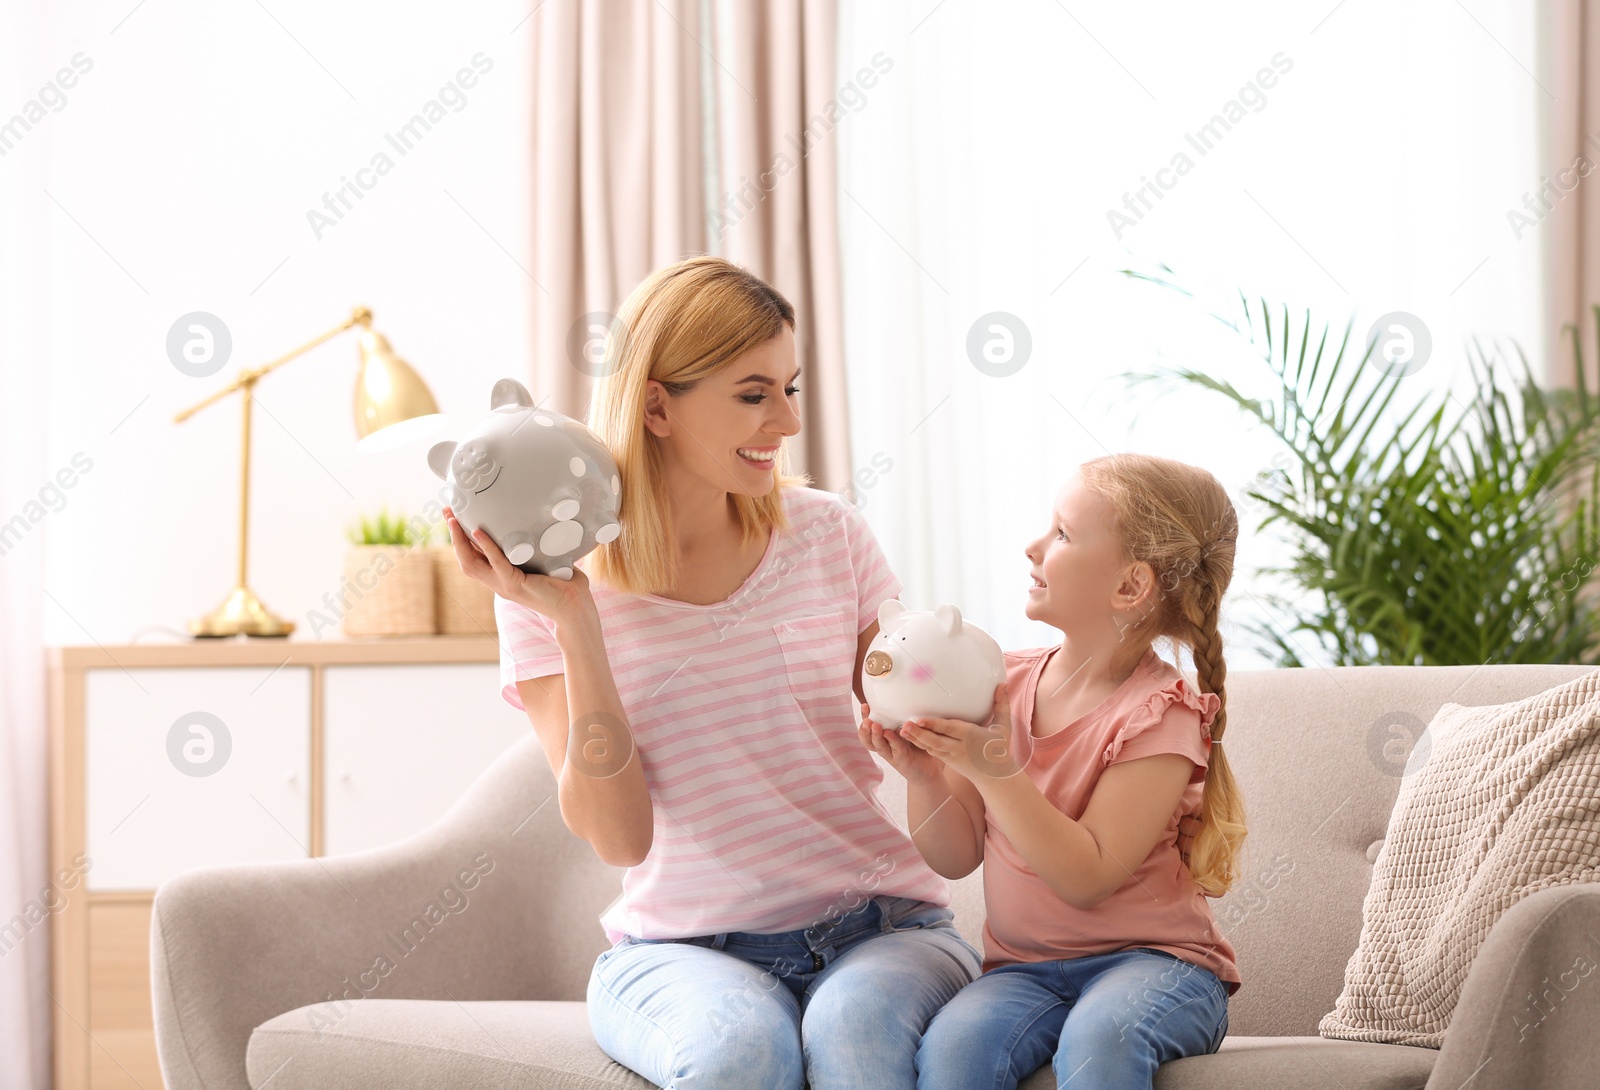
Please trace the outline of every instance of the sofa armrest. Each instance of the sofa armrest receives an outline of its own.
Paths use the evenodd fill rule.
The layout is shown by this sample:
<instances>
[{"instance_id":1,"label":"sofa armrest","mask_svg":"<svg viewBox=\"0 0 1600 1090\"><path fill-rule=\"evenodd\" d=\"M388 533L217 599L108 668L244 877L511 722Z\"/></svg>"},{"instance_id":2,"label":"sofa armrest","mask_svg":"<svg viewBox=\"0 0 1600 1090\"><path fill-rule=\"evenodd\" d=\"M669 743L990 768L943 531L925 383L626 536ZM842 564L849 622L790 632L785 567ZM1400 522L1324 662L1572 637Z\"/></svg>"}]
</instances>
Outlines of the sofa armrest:
<instances>
[{"instance_id":1,"label":"sofa armrest","mask_svg":"<svg viewBox=\"0 0 1600 1090\"><path fill-rule=\"evenodd\" d=\"M545 757L531 733L485 770L450 811L428 828L396 844L357 853L280 863L205 867L178 874L157 889L152 911L151 960L154 1024L162 1072L169 1090L249 1090L244 1059L251 1032L266 1019L309 1004L369 997L462 1000L579 998L593 957L607 943L595 916L620 888L587 845L564 829ZM315 1012L333 1023L349 1008L342 1003Z\"/></svg>"},{"instance_id":2,"label":"sofa armrest","mask_svg":"<svg viewBox=\"0 0 1600 1090\"><path fill-rule=\"evenodd\" d=\"M1543 1090L1592 1090L1600 1056L1593 1030L1600 1018L1600 883L1584 883L1552 887L1527 896L1502 915L1473 961L1427 1090L1455 1090L1470 1083L1472 1090L1518 1090L1535 1085Z\"/></svg>"}]
</instances>

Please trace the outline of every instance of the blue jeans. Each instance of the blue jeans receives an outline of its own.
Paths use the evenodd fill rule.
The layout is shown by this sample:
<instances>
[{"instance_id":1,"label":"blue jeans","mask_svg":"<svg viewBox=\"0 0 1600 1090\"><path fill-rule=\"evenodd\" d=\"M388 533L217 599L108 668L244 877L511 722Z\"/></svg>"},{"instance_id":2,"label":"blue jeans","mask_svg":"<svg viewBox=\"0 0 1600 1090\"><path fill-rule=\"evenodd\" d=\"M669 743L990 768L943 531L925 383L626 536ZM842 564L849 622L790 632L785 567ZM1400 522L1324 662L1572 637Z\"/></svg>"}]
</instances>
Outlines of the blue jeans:
<instances>
[{"instance_id":1,"label":"blue jeans","mask_svg":"<svg viewBox=\"0 0 1600 1090\"><path fill-rule=\"evenodd\" d=\"M734 932L675 940L648 940L625 936L596 959L587 990L589 1020L597 1042L613 1059L667 1090L799 1090L808 1081L812 1090L913 1090L917 1083L915 1060L919 1041L936 1012L980 973L981 955L956 930L950 910L909 898L877 896L845 914L832 913L808 929L771 934Z\"/></svg>"},{"instance_id":2,"label":"blue jeans","mask_svg":"<svg viewBox=\"0 0 1600 1090\"><path fill-rule=\"evenodd\" d=\"M1216 1052L1227 1031L1227 988L1214 973L1164 952L1145 948L1133 948L1102 955L1001 966L990 970L956 996L934 1019L917 1054L918 1090L1011 1090L1040 1067L1053 1061L1057 1087L1078 1090L1150 1090L1158 1067L1168 1060Z\"/></svg>"}]
</instances>

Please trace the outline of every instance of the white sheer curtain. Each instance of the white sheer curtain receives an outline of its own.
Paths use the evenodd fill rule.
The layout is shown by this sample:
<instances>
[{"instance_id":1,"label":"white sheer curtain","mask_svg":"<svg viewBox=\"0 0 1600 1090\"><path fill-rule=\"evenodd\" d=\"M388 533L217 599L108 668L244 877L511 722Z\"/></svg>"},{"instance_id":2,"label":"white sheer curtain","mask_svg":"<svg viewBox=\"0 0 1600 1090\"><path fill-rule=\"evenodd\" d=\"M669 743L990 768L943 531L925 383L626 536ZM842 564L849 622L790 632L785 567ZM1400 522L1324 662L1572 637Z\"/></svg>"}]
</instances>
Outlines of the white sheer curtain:
<instances>
[{"instance_id":1,"label":"white sheer curtain","mask_svg":"<svg viewBox=\"0 0 1600 1090\"><path fill-rule=\"evenodd\" d=\"M1224 630L1262 612L1253 568L1277 561L1281 545L1254 533L1240 491L1276 451L1217 398L1190 392L1158 399L1115 378L1120 372L1186 363L1250 384L1264 375L1230 334L1181 294L1123 277L1118 269L1168 263L1184 283L1225 304L1238 288L1342 324L1353 312L1360 337L1378 315L1402 309L1425 318L1436 351L1408 384L1459 389L1468 379L1461 344L1472 333L1514 336L1536 361L1544 347L1539 230L1514 236L1505 214L1538 184L1536 120L1547 99L1537 72L1533 6L1514 0L1471 0L1464 5L1286 5L1257 0L1226 5L979 4L976 0L925 0L910 7L847 2L841 11L840 80L882 56L892 64L839 127L846 347L858 494L916 609L952 600L1012 648L1060 638L1023 616L1028 572L1022 545L1044 531L1051 499L1076 464L1107 451L1139 450L1206 465L1230 488L1247 524ZM1031 337L1031 358L1009 377L984 374L968 355L969 330L992 311L1017 316ZM1267 661L1241 640L1230 640L1230 663L1246 667Z\"/></svg>"},{"instance_id":2,"label":"white sheer curtain","mask_svg":"<svg viewBox=\"0 0 1600 1090\"><path fill-rule=\"evenodd\" d=\"M48 531L48 507L36 506L49 473L44 419L48 382L42 315L49 270L43 259L46 221L24 213L42 186L46 132L31 132L0 161L0 1012L0 1086L22 1090L44 1090L50 1083L50 1034L54 1004L49 999L50 936L48 915L41 923L28 914L28 902L43 906L48 877L46 707L43 604L45 536ZM27 45L38 42L37 13L17 4L0 10L0 73L32 71ZM19 926L17 915L34 922ZM47 512L38 524L30 516Z\"/></svg>"}]
</instances>

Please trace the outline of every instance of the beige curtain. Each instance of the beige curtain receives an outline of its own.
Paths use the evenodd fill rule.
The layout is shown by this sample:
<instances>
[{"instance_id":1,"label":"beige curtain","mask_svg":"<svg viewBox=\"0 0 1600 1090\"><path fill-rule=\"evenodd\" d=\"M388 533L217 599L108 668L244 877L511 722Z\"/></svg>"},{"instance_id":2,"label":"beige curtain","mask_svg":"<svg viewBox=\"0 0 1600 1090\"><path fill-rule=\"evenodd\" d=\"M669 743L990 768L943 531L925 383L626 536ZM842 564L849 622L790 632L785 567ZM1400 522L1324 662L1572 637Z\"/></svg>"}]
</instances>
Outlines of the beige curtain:
<instances>
[{"instance_id":1,"label":"beige curtain","mask_svg":"<svg viewBox=\"0 0 1600 1090\"><path fill-rule=\"evenodd\" d=\"M586 413L593 380L570 357L573 325L588 314L613 311L648 272L691 253L720 253L768 279L796 305L804 425L792 452L792 469L810 473L819 487L840 491L849 483L850 465L843 360L834 142L828 108L835 83L836 0L580 0L540 5L532 17L535 55L534 211L534 383L536 400L581 419Z\"/></svg>"},{"instance_id":2,"label":"beige curtain","mask_svg":"<svg viewBox=\"0 0 1600 1090\"><path fill-rule=\"evenodd\" d=\"M541 4L532 16L534 45L533 228L535 399L569 415L583 418L592 381L568 356L567 338L575 322L589 312L613 312L632 287L654 268L704 248L699 91L698 0L563 0Z\"/></svg>"},{"instance_id":3,"label":"beige curtain","mask_svg":"<svg viewBox=\"0 0 1600 1090\"><path fill-rule=\"evenodd\" d=\"M1600 301L1600 14L1589 0L1550 0L1544 6L1544 63L1554 101L1549 105L1545 168L1541 173L1555 180L1559 171L1573 179L1580 169L1589 173L1552 203L1547 235L1549 359L1548 381L1555 386L1572 387L1576 381L1569 337L1556 335L1564 323L1574 323L1580 332L1589 388L1594 391L1600 371L1592 306Z\"/></svg>"},{"instance_id":4,"label":"beige curtain","mask_svg":"<svg viewBox=\"0 0 1600 1090\"><path fill-rule=\"evenodd\" d=\"M718 122L716 129L720 184L710 224L723 255L760 273L787 295L801 316L797 345L804 424L794 454L797 468L811 473L822 489L841 490L849 483L850 467L845 386L834 126L839 120L835 63L837 0L721 0L717 9L716 59L727 71L714 71Z\"/></svg>"}]
</instances>

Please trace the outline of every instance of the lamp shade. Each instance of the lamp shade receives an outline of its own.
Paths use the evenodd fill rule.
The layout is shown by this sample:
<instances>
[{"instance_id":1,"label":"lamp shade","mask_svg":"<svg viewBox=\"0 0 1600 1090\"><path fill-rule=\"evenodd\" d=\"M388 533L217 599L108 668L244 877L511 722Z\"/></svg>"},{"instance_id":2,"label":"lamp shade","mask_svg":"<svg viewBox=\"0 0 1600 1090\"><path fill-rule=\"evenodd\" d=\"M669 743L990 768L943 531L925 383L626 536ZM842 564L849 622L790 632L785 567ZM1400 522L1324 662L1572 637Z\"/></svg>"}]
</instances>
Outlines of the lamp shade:
<instances>
[{"instance_id":1,"label":"lamp shade","mask_svg":"<svg viewBox=\"0 0 1600 1090\"><path fill-rule=\"evenodd\" d=\"M429 389L413 368L397 356L383 335L366 327L360 336L360 367L355 385L354 406L358 449L364 452L391 449L431 433L444 426L448 418L440 412Z\"/></svg>"}]
</instances>

